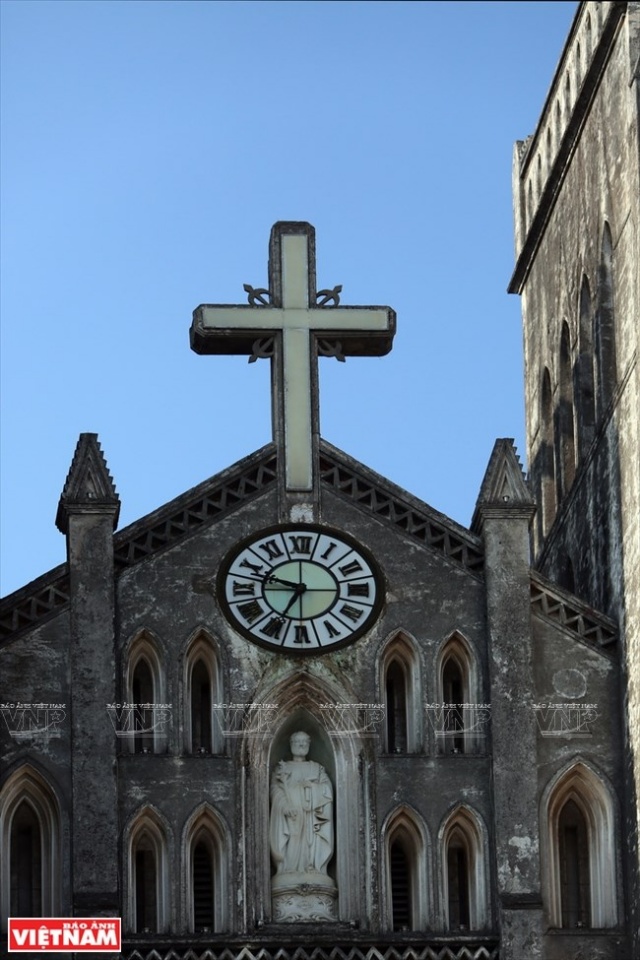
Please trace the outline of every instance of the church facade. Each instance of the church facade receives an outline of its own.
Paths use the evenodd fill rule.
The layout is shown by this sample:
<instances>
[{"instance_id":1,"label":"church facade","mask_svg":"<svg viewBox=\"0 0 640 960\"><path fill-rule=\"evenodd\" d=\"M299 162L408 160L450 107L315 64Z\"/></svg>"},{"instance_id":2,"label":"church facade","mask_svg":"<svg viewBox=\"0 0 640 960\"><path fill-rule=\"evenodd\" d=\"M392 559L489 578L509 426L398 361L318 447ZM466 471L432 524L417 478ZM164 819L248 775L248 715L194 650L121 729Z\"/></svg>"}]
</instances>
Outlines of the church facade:
<instances>
[{"instance_id":1,"label":"church facade","mask_svg":"<svg viewBox=\"0 0 640 960\"><path fill-rule=\"evenodd\" d=\"M190 342L198 354L242 353L272 363L273 440L266 447L117 533L119 499L96 434L81 434L61 496L56 522L67 541L67 562L4 599L0 613L0 707L3 716L0 797L2 950L10 916L122 917L124 958L257 958L418 957L424 960L629 960L639 950L637 828L640 509L638 454L638 71L640 4L581 3L534 137L515 148L517 262L510 289L523 295L529 476L525 478L512 440L495 441L470 528L464 528L319 438L317 357L385 354L392 346L396 318L392 308L343 306L337 289L317 291L314 229L307 223L278 222L271 232L267 286L248 290L247 305L202 305L194 311Z\"/></svg>"}]
</instances>

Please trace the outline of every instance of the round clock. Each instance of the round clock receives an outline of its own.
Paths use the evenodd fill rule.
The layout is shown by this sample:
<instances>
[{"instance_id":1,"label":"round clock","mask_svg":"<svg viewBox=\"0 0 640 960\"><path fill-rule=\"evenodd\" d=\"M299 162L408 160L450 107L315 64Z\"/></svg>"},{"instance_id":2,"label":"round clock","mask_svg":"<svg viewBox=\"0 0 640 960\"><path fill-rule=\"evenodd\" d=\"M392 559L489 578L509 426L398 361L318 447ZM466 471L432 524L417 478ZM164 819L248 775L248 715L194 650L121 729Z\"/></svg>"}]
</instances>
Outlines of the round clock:
<instances>
[{"instance_id":1,"label":"round clock","mask_svg":"<svg viewBox=\"0 0 640 960\"><path fill-rule=\"evenodd\" d=\"M288 525L268 529L245 540L231 551L221 566L218 577L218 597L227 618L243 636L263 646L289 653L315 653L334 649L352 641L371 628L381 609L384 597L382 575L368 552L348 536L323 527L304 525Z\"/></svg>"}]
</instances>

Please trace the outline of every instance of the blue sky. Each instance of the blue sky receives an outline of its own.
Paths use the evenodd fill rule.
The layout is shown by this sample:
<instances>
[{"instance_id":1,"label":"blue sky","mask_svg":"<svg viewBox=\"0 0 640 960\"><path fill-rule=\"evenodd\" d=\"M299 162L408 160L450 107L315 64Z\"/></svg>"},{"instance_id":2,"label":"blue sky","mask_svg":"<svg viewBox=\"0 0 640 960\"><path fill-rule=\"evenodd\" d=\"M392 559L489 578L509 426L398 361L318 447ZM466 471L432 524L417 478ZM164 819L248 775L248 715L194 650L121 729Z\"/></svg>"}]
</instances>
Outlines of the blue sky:
<instances>
[{"instance_id":1,"label":"blue sky","mask_svg":"<svg viewBox=\"0 0 640 960\"><path fill-rule=\"evenodd\" d=\"M269 228L277 220L308 220L316 227L319 287L343 284L343 304L390 304L398 313L395 348L388 357L321 361L321 432L325 438L459 522L467 526L495 437L512 436L525 459L520 301L505 292L513 266L511 163L513 142L533 132L577 5L572 2L381 2L269 0L242 2L86 2L3 0L1 54L2 594L17 589L65 559L65 540L54 527L56 507L80 431L97 432L122 501L121 528L270 440L269 365L240 358L198 357L188 347L191 312L201 302L243 302L243 283L265 286Z\"/></svg>"}]
</instances>

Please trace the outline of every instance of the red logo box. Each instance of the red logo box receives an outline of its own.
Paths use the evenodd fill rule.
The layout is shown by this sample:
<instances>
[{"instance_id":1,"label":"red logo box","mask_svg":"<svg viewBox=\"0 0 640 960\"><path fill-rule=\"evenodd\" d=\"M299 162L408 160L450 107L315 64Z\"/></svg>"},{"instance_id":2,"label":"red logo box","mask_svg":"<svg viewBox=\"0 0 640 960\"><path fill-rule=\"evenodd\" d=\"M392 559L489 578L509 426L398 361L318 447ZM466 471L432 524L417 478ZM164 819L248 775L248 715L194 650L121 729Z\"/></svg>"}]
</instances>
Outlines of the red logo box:
<instances>
[{"instance_id":1,"label":"red logo box","mask_svg":"<svg viewBox=\"0 0 640 960\"><path fill-rule=\"evenodd\" d=\"M99 952L119 952L121 948L121 919L100 917L96 918L35 918L9 918L8 945L9 952L78 952L82 951Z\"/></svg>"}]
</instances>

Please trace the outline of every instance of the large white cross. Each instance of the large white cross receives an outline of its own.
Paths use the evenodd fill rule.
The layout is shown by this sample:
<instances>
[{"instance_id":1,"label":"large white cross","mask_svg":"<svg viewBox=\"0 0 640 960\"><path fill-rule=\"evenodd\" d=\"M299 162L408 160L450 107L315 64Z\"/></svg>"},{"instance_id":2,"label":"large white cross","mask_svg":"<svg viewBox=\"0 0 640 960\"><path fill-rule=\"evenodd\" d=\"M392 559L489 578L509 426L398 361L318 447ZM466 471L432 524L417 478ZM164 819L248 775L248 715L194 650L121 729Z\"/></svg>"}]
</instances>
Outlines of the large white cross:
<instances>
[{"instance_id":1,"label":"large white cross","mask_svg":"<svg viewBox=\"0 0 640 960\"><path fill-rule=\"evenodd\" d=\"M313 486L313 431L318 422L317 372L318 338L330 344L328 351L340 359L350 355L384 355L390 351L395 330L395 313L390 307L319 305L317 299L326 302L327 298L317 297L315 274L315 230L310 224L303 222L279 222L271 229L268 291L254 291L248 286L250 305L201 305L194 312L190 334L192 350L200 354L250 354L255 358L259 341L266 337L281 336L280 347L274 353L276 368L273 384L274 435L277 441L282 432L284 441L286 490L309 491Z\"/></svg>"}]
</instances>

